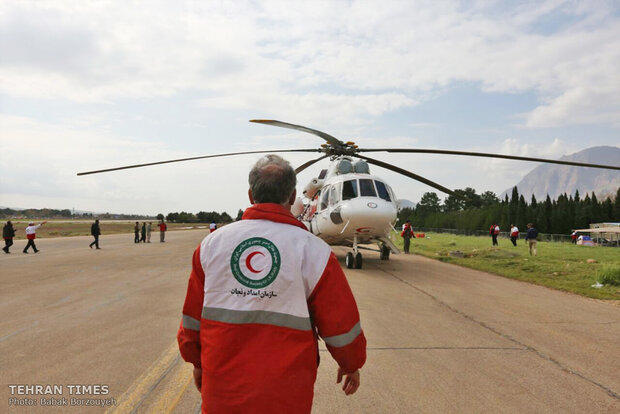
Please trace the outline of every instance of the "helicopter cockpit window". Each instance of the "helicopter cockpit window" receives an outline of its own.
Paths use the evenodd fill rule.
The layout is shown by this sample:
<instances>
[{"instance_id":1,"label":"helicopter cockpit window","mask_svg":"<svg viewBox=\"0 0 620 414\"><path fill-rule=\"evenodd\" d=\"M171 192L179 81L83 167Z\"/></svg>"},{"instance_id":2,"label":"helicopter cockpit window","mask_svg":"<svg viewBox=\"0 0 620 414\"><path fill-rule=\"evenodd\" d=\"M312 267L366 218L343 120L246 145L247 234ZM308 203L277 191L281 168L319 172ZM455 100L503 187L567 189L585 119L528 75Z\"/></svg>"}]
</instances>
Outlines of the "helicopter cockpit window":
<instances>
[{"instance_id":1,"label":"helicopter cockpit window","mask_svg":"<svg viewBox=\"0 0 620 414\"><path fill-rule=\"evenodd\" d=\"M372 179L361 179L359 180L360 186L360 195L363 196L369 196L376 197L376 194Z\"/></svg>"},{"instance_id":2,"label":"helicopter cockpit window","mask_svg":"<svg viewBox=\"0 0 620 414\"><path fill-rule=\"evenodd\" d=\"M342 191L342 198L343 200L347 200L355 198L358 196L357 180L348 180L350 181L345 181L343 182Z\"/></svg>"},{"instance_id":3,"label":"helicopter cockpit window","mask_svg":"<svg viewBox=\"0 0 620 414\"><path fill-rule=\"evenodd\" d=\"M332 206L336 204L340 201L339 192L340 194L339 189L340 184L336 184L332 186L330 190L329 205Z\"/></svg>"},{"instance_id":4,"label":"helicopter cockpit window","mask_svg":"<svg viewBox=\"0 0 620 414\"><path fill-rule=\"evenodd\" d=\"M320 210L325 210L323 209L327 208L328 203L328 199L330 187L328 186L324 188L323 187L322 192L320 206Z\"/></svg>"},{"instance_id":5,"label":"helicopter cockpit window","mask_svg":"<svg viewBox=\"0 0 620 414\"><path fill-rule=\"evenodd\" d=\"M375 183L379 197L391 203L391 199L390 194L386 186L383 182L375 180Z\"/></svg>"}]
</instances>

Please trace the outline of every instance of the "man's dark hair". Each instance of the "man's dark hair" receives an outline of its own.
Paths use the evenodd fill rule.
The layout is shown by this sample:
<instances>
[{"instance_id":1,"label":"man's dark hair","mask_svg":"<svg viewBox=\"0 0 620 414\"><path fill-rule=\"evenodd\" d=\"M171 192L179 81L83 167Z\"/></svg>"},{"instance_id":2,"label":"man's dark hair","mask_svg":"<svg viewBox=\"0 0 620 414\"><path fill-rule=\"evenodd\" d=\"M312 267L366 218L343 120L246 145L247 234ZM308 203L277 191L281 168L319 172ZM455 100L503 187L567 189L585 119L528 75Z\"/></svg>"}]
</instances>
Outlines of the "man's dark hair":
<instances>
[{"instance_id":1,"label":"man's dark hair","mask_svg":"<svg viewBox=\"0 0 620 414\"><path fill-rule=\"evenodd\" d=\"M250 172L249 177L249 183L251 192L255 203L270 203L283 204L288 201L295 188L296 182L296 175L294 170L288 161L277 155L270 154L259 159Z\"/></svg>"}]
</instances>

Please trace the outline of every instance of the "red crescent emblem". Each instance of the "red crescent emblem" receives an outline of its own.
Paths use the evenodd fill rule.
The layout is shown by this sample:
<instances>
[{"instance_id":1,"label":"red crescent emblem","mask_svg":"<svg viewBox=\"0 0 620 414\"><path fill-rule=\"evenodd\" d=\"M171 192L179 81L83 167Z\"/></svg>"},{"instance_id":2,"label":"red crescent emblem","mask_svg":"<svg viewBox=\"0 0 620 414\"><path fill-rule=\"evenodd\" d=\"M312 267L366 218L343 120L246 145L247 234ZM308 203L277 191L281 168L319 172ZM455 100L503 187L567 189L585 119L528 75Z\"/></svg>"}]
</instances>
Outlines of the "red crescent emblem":
<instances>
[{"instance_id":1,"label":"red crescent emblem","mask_svg":"<svg viewBox=\"0 0 620 414\"><path fill-rule=\"evenodd\" d=\"M260 273L262 270L263 269L259 270L254 269L251 265L251 261L254 256L258 254L259 254L263 256L265 255L263 253L259 251L255 251L255 252L250 253L247 257L245 262L246 266L251 272L256 273Z\"/></svg>"}]
</instances>

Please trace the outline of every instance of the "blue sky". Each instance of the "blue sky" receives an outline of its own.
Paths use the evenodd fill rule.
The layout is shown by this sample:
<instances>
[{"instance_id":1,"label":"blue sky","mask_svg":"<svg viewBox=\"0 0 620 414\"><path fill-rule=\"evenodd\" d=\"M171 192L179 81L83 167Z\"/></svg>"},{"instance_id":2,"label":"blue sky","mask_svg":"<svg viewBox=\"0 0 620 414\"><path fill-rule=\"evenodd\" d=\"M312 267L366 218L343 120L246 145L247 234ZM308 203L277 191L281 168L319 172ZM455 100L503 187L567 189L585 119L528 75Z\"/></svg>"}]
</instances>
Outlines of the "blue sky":
<instances>
[{"instance_id":1,"label":"blue sky","mask_svg":"<svg viewBox=\"0 0 620 414\"><path fill-rule=\"evenodd\" d=\"M0 206L68 208L101 212L150 213L177 211L236 211L247 206L247 175L256 156L193 162L83 177L74 175L79 171L174 158L247 150L319 147L318 137L247 122L251 118L268 118L304 125L368 147L413 147L482 151L555 158L597 145L620 145L620 43L619 3L560 1L522 2L342 1L178 2L132 2L4 1L0 5ZM498 194L517 183L536 164L502 160L462 159L448 156L396 155L380 154L375 157L412 170L450 188L474 187L479 193L490 189ZM388 180L399 197L416 201L430 188L376 167L372 172ZM328 164L324 161L298 175L300 188ZM284 155L297 166L313 155Z\"/></svg>"}]
</instances>

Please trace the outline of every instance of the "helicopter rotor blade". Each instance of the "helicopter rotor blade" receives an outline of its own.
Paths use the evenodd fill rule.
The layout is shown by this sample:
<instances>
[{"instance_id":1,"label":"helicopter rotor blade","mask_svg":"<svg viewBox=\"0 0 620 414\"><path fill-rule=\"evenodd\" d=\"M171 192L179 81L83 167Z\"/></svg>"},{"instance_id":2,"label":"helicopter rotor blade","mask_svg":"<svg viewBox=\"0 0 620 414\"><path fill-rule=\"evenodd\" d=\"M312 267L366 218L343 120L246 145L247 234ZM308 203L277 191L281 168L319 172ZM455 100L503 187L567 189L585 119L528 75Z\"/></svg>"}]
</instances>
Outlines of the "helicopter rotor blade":
<instances>
[{"instance_id":1,"label":"helicopter rotor blade","mask_svg":"<svg viewBox=\"0 0 620 414\"><path fill-rule=\"evenodd\" d=\"M302 126L279 121L275 120L250 120L249 122L265 124L280 127L292 129L297 130L308 133L313 134L322 138L330 144L337 146L345 146L345 143L332 136L321 131L316 130Z\"/></svg>"},{"instance_id":2,"label":"helicopter rotor blade","mask_svg":"<svg viewBox=\"0 0 620 414\"><path fill-rule=\"evenodd\" d=\"M425 149L386 148L382 149L359 149L358 152L380 152L403 153L413 153L434 154L455 155L494 158L526 161L541 162L583 167L600 168L605 169L620 170L620 166L603 165L599 164L583 163L570 161L558 160L539 158L507 155L501 154L476 152L458 151L445 150Z\"/></svg>"},{"instance_id":3,"label":"helicopter rotor blade","mask_svg":"<svg viewBox=\"0 0 620 414\"><path fill-rule=\"evenodd\" d=\"M421 182L450 195L456 195L453 191L441 185L423 177L401 168L369 157L358 154L356 154L353 156L363 159L372 164L379 166L406 176L415 180Z\"/></svg>"},{"instance_id":4,"label":"helicopter rotor blade","mask_svg":"<svg viewBox=\"0 0 620 414\"><path fill-rule=\"evenodd\" d=\"M328 157L330 155L325 155L316 159L308 161L295 169L295 173L298 174L305 169L319 161Z\"/></svg>"},{"instance_id":5,"label":"helicopter rotor blade","mask_svg":"<svg viewBox=\"0 0 620 414\"><path fill-rule=\"evenodd\" d=\"M289 149L287 150L268 150L252 151L229 153L210 155L177 159L162 161L140 164L131 165L98 170L77 173L78 176L108 172L126 169L138 168L155 165L202 159L230 156L252 154L272 153L291 152L320 152L316 149Z\"/></svg>"}]
</instances>

